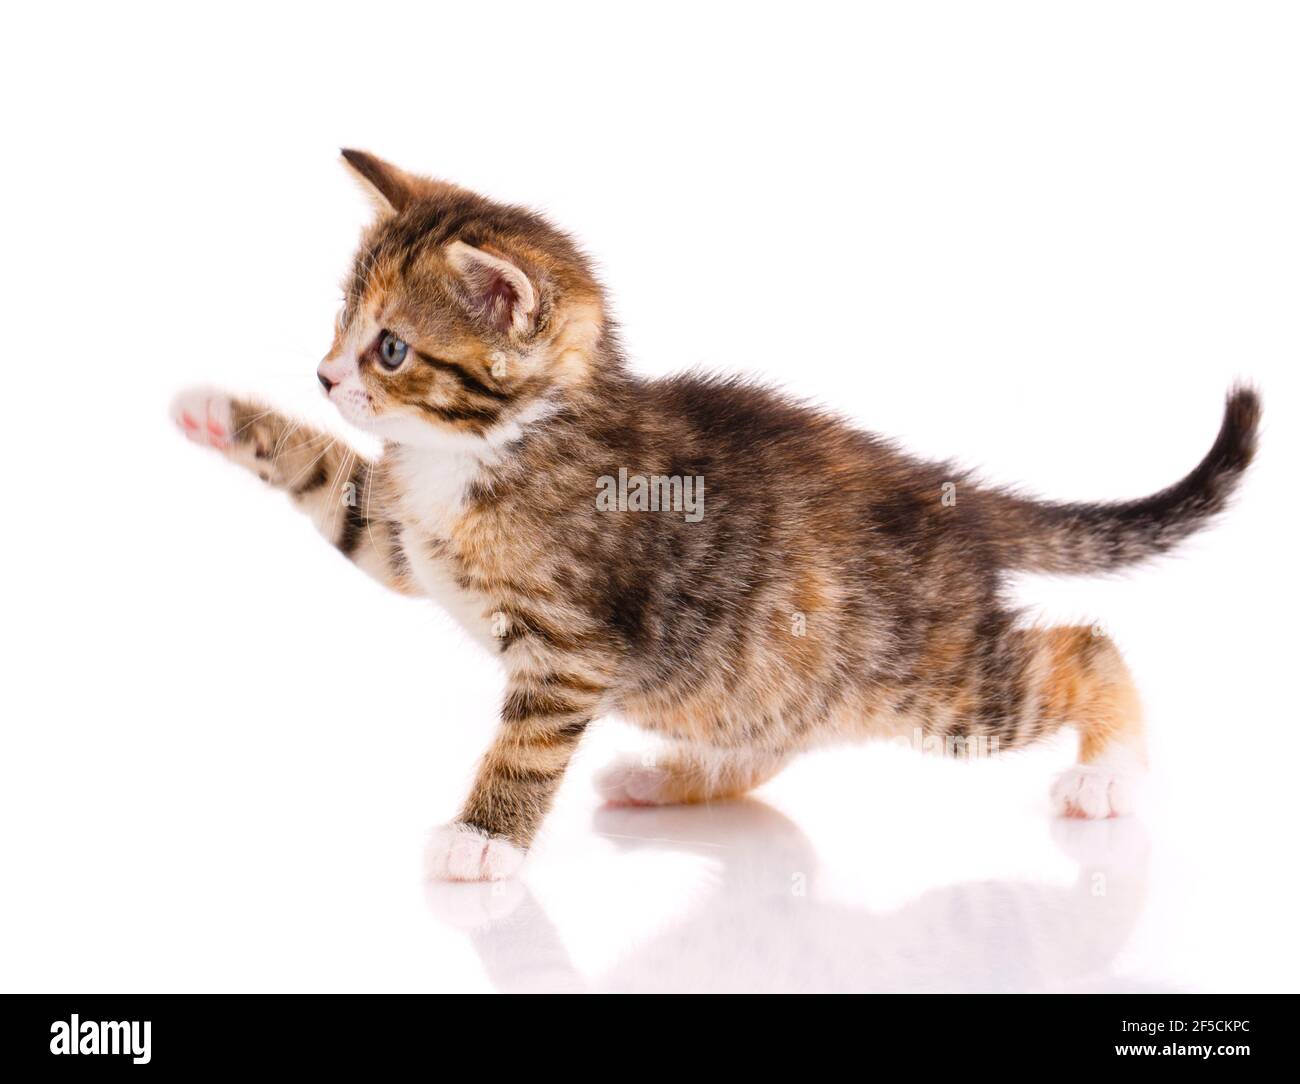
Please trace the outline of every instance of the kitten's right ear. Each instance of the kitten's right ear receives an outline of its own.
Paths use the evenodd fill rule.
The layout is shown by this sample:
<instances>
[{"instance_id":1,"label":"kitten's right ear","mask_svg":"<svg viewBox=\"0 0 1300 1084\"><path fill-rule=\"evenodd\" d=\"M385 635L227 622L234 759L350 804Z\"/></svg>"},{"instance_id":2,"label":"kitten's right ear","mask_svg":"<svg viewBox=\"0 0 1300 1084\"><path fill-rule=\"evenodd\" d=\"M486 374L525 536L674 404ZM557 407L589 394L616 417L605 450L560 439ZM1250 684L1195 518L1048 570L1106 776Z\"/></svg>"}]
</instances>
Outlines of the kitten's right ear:
<instances>
[{"instance_id":1,"label":"kitten's right ear","mask_svg":"<svg viewBox=\"0 0 1300 1084\"><path fill-rule=\"evenodd\" d=\"M341 153L345 163L364 188L381 215L400 213L416 197L419 186L418 180L397 167L367 152L344 148Z\"/></svg>"},{"instance_id":2,"label":"kitten's right ear","mask_svg":"<svg viewBox=\"0 0 1300 1084\"><path fill-rule=\"evenodd\" d=\"M445 251L449 265L461 278L470 307L500 331L512 331L521 335L532 326L538 307L538 293L533 283L522 269L508 260L467 244L456 239L447 246Z\"/></svg>"}]
</instances>

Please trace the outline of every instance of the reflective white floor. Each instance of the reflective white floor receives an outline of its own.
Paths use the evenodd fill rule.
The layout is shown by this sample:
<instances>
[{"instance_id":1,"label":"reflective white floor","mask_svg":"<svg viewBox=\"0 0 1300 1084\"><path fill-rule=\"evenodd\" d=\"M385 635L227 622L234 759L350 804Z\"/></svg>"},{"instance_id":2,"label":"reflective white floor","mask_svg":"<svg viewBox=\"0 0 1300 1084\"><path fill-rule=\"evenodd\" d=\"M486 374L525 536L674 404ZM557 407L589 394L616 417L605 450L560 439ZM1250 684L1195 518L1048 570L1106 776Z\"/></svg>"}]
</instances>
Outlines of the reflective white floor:
<instances>
[{"instance_id":1,"label":"reflective white floor","mask_svg":"<svg viewBox=\"0 0 1300 1084\"><path fill-rule=\"evenodd\" d=\"M248 765L246 740L192 749L184 776L129 775L113 741L25 787L26 819L9 819L0 984L8 990L167 991L1275 991L1295 989L1297 882L1286 758L1263 758L1250 745L1169 748L1143 817L1096 823L1061 822L1047 814L1047 781L1070 754L1062 744L991 762L963 766L881 746L829 751L800 760L751 799L705 806L658 809L602 809L589 788L591 772L634 735L618 727L593 732L519 880L495 885L429 884L419 871L430 789L450 812L462 791L466 755L423 782L433 758L397 755L421 733L415 724L355 741L339 730L316 745L263 743L267 765ZM1210 773L1241 781L1234 791L1206 789ZM286 781L278 765L306 756L302 772Z\"/></svg>"},{"instance_id":2,"label":"reflective white floor","mask_svg":"<svg viewBox=\"0 0 1300 1084\"><path fill-rule=\"evenodd\" d=\"M1135 819L1097 823L1055 822L1053 834L1075 875L1061 884L1006 879L960 882L926 892L897 909L880 910L836 899L821 889L815 848L792 820L765 802L749 799L701 809L600 810L592 827L628 854L649 850L705 858L712 867L710 882L679 914L622 953L608 968L589 975L574 961L558 922L526 885L430 885L429 903L437 917L464 929L493 986L500 991L877 991L1152 990L1169 988L1123 976L1115 967L1144 910L1149 872L1149 847L1143 827Z\"/></svg>"},{"instance_id":3,"label":"reflective white floor","mask_svg":"<svg viewBox=\"0 0 1300 1084\"><path fill-rule=\"evenodd\" d=\"M1295 989L1297 941L1290 915L1296 899L1293 855L1269 838L1284 821L1265 816L1252 829L1243 813L1196 801L1197 777L1147 786L1144 815L1098 823L1050 818L1040 786L1069 748L1065 741L1017 758L973 766L953 765L882 747L826 752L795 766L753 798L701 807L650 809L599 808L573 791L520 883L493 886L430 884L426 898L433 918L466 939L491 988L504 991L889 991L1174 992ZM1277 797L1261 775L1253 812L1263 815Z\"/></svg>"}]
</instances>

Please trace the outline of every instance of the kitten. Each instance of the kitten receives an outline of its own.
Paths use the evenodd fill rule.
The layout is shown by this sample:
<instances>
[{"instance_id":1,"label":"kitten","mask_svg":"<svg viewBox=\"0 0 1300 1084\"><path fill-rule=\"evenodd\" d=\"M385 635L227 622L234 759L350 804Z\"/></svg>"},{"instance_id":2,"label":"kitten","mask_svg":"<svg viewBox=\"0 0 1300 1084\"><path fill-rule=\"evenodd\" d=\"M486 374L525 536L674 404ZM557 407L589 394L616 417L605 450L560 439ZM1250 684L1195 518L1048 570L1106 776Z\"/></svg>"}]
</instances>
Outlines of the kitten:
<instances>
[{"instance_id":1,"label":"kitten","mask_svg":"<svg viewBox=\"0 0 1300 1084\"><path fill-rule=\"evenodd\" d=\"M1232 391L1218 437L1203 462L1182 481L1147 499L1111 504L1047 504L981 485L947 465L918 461L829 414L738 379L689 375L651 382L629 373L592 268L569 238L532 212L495 203L453 185L410 175L364 152L342 153L379 208L357 254L330 350L317 372L325 393L347 421L385 439L383 456L368 462L339 441L244 400L205 390L183 393L173 411L184 432L283 489L353 563L399 593L436 598L503 662L508 679L498 730L458 819L435 834L430 853L434 874L455 879L502 879L518 868L586 727L613 711L666 739L672 751L656 764L616 764L600 780L607 799L636 804L696 802L739 795L770 777L802 749L838 740L917 733L953 752L1019 748L1069 723L1080 732L1079 762L1055 783L1053 801L1062 814L1096 819L1126 813L1145 751L1138 695L1115 645L1089 627L1025 628L1002 597L1007 572L1103 573L1167 551L1223 509L1254 453L1261 403L1249 388Z\"/></svg>"}]
</instances>

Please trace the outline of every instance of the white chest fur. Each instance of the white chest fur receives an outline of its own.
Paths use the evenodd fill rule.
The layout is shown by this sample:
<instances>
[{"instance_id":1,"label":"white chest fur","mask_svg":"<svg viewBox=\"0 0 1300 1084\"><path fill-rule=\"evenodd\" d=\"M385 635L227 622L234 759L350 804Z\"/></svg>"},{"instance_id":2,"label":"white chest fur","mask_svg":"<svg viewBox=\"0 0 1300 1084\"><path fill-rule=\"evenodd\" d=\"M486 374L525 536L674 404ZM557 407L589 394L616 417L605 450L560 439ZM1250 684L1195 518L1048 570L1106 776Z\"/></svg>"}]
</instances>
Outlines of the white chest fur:
<instances>
[{"instance_id":1,"label":"white chest fur","mask_svg":"<svg viewBox=\"0 0 1300 1084\"><path fill-rule=\"evenodd\" d=\"M482 457L457 449L442 450L398 448L390 453L390 476L396 491L395 510L401 526L401 541L411 573L424 593L449 613L473 639L495 654L497 642L492 632L490 601L480 593L460 586L455 568L442 550L463 515L467 490L483 472Z\"/></svg>"},{"instance_id":2,"label":"white chest fur","mask_svg":"<svg viewBox=\"0 0 1300 1084\"><path fill-rule=\"evenodd\" d=\"M388 453L389 472L395 491L397 516L403 524L438 538L448 538L463 514L467 490L483 474L484 462L482 455L455 448L414 448L399 445Z\"/></svg>"}]
</instances>

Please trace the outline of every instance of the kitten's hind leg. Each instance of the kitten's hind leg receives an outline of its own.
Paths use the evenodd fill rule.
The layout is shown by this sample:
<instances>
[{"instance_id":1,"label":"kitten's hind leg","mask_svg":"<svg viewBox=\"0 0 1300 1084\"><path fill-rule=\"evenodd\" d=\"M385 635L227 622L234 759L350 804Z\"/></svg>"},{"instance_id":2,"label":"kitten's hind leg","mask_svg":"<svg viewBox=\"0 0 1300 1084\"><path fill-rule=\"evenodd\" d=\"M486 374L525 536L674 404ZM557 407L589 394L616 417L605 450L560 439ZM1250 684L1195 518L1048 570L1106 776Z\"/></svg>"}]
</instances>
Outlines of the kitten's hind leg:
<instances>
[{"instance_id":1,"label":"kitten's hind leg","mask_svg":"<svg viewBox=\"0 0 1300 1084\"><path fill-rule=\"evenodd\" d=\"M1006 625L976 649L979 665L971 671L958 699L962 709L954 710L949 693L927 705L936 735L960 740L968 750L971 739L987 739L993 751L1008 751L1025 746L1068 725L1079 734L1078 763L1060 776L1050 792L1055 811L1064 816L1098 820L1131 812L1135 790L1145 765L1145 750L1140 703L1132 678L1115 645L1094 627L1022 628Z\"/></svg>"},{"instance_id":2,"label":"kitten's hind leg","mask_svg":"<svg viewBox=\"0 0 1300 1084\"><path fill-rule=\"evenodd\" d=\"M597 790L606 801L615 805L662 805L696 803L738 797L775 775L789 759L783 754L742 750L720 750L683 744L654 759L631 756L620 759L602 771L596 778Z\"/></svg>"},{"instance_id":3,"label":"kitten's hind leg","mask_svg":"<svg viewBox=\"0 0 1300 1084\"><path fill-rule=\"evenodd\" d=\"M1097 820L1132 813L1136 790L1147 765L1141 706L1131 674L1114 644L1094 628L1054 628L1043 633L1042 656L1047 661L1046 676L1039 689L1043 711L1050 717L1063 718L1076 728L1079 738L1078 762L1058 777L1051 790L1053 809L1062 816Z\"/></svg>"}]
</instances>

